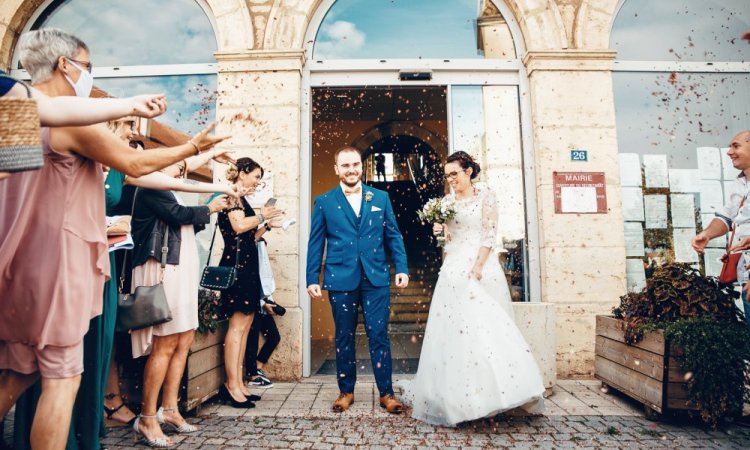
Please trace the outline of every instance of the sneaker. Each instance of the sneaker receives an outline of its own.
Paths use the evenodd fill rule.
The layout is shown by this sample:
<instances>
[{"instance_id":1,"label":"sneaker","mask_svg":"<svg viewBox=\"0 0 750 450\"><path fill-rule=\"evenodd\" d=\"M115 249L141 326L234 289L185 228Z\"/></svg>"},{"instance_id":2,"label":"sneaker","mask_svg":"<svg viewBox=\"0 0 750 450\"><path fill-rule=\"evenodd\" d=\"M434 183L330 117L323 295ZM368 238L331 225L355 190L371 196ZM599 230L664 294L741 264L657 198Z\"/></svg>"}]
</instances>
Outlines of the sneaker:
<instances>
[{"instance_id":1,"label":"sneaker","mask_svg":"<svg viewBox=\"0 0 750 450\"><path fill-rule=\"evenodd\" d=\"M267 378L266 377L259 374L249 382L251 386L265 389L273 387L273 383Z\"/></svg>"}]
</instances>

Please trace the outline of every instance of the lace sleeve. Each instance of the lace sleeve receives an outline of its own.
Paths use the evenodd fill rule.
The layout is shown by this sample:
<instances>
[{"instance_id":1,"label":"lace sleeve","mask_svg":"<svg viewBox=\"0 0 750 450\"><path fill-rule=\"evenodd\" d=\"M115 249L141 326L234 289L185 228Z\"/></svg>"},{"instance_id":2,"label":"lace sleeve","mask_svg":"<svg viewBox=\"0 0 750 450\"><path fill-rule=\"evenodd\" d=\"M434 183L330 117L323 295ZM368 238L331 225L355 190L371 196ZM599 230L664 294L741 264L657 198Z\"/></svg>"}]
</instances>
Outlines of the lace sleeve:
<instances>
[{"instance_id":1,"label":"lace sleeve","mask_svg":"<svg viewBox=\"0 0 750 450\"><path fill-rule=\"evenodd\" d=\"M491 249L495 247L498 217L498 211L496 197L493 191L488 189L482 199L482 219L481 242L481 246L486 247Z\"/></svg>"}]
</instances>

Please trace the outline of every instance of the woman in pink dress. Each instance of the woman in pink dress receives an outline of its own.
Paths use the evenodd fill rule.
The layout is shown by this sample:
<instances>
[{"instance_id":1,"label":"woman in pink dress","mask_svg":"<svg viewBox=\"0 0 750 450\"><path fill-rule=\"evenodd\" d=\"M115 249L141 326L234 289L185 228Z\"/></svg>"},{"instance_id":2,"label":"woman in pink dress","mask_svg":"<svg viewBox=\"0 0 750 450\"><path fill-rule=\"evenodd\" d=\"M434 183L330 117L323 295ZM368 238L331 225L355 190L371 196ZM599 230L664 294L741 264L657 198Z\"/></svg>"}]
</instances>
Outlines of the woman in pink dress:
<instances>
[{"instance_id":1,"label":"woman in pink dress","mask_svg":"<svg viewBox=\"0 0 750 450\"><path fill-rule=\"evenodd\" d=\"M20 394L42 376L42 391L32 432L31 445L35 448L64 448L68 433L71 412L82 372L82 340L91 318L101 313L103 285L109 274L108 246L106 242L102 163L133 176L141 176L175 163L225 139L208 137L211 126L182 146L139 153L120 140L102 124L85 127L42 129L45 166L40 171L15 173L0 183L0 293L0 370L0 417L4 417ZM81 40L59 30L47 28L27 33L20 39L21 62L30 75L35 88L48 96L89 96L93 82L88 48Z\"/></svg>"}]
</instances>

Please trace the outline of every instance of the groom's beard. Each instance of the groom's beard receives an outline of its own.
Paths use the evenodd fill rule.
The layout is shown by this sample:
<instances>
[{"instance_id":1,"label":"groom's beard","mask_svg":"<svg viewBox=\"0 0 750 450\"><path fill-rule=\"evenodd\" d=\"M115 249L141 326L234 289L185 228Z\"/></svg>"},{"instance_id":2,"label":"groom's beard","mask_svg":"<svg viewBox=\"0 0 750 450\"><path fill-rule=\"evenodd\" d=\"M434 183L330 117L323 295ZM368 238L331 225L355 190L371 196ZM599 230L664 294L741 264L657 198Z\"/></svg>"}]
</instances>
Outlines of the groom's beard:
<instances>
[{"instance_id":1,"label":"groom's beard","mask_svg":"<svg viewBox=\"0 0 750 450\"><path fill-rule=\"evenodd\" d=\"M353 183L348 182L346 179L350 177L342 177L340 180L343 184L350 188L352 188L356 186L361 180L361 175L359 175Z\"/></svg>"}]
</instances>

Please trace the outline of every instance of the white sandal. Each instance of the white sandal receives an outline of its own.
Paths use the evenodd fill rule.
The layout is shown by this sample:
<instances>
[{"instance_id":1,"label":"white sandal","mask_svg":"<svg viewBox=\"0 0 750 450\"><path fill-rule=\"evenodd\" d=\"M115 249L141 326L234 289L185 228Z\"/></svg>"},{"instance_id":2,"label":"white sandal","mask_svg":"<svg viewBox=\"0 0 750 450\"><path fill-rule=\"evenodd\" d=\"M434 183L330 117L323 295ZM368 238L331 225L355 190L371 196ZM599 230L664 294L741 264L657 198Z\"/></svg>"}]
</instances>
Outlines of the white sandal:
<instances>
[{"instance_id":1,"label":"white sandal","mask_svg":"<svg viewBox=\"0 0 750 450\"><path fill-rule=\"evenodd\" d=\"M166 421L163 415L163 411L172 412L176 412L179 410L175 407L169 408L160 407L157 413L156 417L159 423L165 425L169 426L173 431L179 434L183 434L196 432L199 429L195 426L186 422L179 426L173 423Z\"/></svg>"},{"instance_id":2,"label":"white sandal","mask_svg":"<svg viewBox=\"0 0 750 450\"><path fill-rule=\"evenodd\" d=\"M155 448L170 448L175 444L170 442L167 437L161 437L153 439L148 439L142 431L139 428L140 419L144 418L149 419L157 419L158 422L158 416L148 416L139 414L133 423L133 428L136 434L136 439L144 443L150 447Z\"/></svg>"}]
</instances>

